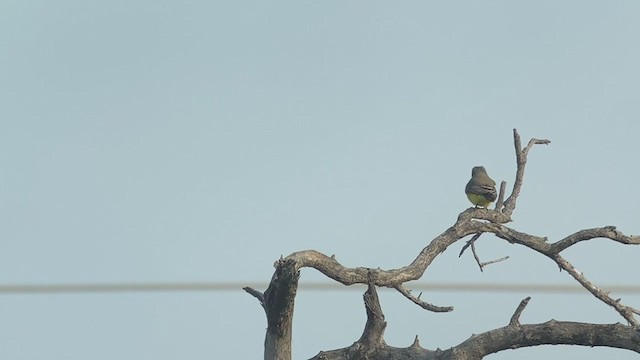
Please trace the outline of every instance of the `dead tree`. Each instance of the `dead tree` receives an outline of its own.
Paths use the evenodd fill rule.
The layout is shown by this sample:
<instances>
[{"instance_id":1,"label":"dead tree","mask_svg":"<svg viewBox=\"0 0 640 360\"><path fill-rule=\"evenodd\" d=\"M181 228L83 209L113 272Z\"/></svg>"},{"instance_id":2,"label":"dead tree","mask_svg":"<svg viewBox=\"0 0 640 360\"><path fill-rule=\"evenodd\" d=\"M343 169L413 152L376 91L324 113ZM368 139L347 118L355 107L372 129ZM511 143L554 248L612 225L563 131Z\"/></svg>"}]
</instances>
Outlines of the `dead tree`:
<instances>
[{"instance_id":1,"label":"dead tree","mask_svg":"<svg viewBox=\"0 0 640 360\"><path fill-rule=\"evenodd\" d=\"M507 226L516 207L516 203L522 187L528 153L533 146L539 144L550 144L549 140L531 139L523 149L518 132L514 129L513 133L517 167L513 189L508 197L504 199L506 183L502 181L495 209L470 208L460 213L455 223L434 239L418 255L412 263L402 268L385 270L360 267L346 268L334 258L313 250L300 251L278 260L270 284L264 293L248 287L243 289L258 299L266 312L267 325L264 360L291 360L292 319L300 269L307 267L316 269L328 277L344 285L369 284L364 296L367 319L362 336L352 345L345 348L321 352L311 359L339 360L346 359L408 359L476 360L493 353L508 349L557 344L610 347L630 350L640 354L640 326L634 314L640 315L640 311L624 304L593 284L568 261L560 253L576 243L597 238L604 238L624 244L640 245L640 236L626 236L613 226L580 230L558 241L551 242L546 238L521 232ZM525 298L517 307L509 323L503 327L475 335L463 342L446 350L429 350L420 346L417 337L412 345L406 348L398 348L387 345L383 337L386 324L375 287L386 287L395 289L409 300L428 311L437 312L448 312L454 309L450 306L437 306L423 300L420 295L415 296L403 284L409 281L420 279L433 260L455 242L471 235L460 254L470 247L481 270L484 266L504 259L481 263L475 251L475 242L483 233L490 233L510 243L522 245L551 259L599 300L613 308L628 324L598 324L556 321L552 320L538 324L520 324L519 318L530 298Z\"/></svg>"}]
</instances>

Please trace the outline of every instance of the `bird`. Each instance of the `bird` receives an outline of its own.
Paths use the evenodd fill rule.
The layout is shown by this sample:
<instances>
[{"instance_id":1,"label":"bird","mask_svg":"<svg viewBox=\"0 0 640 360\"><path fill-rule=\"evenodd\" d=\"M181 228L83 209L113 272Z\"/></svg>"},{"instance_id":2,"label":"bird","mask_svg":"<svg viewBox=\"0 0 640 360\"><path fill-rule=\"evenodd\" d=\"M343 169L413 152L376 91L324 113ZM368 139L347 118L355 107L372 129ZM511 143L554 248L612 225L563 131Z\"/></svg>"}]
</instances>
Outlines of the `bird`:
<instances>
[{"instance_id":1,"label":"bird","mask_svg":"<svg viewBox=\"0 0 640 360\"><path fill-rule=\"evenodd\" d=\"M465 188L465 192L470 202L476 207L482 207L486 208L497 198L497 194L495 186L495 181L490 178L483 166L476 166L472 168L472 176Z\"/></svg>"}]
</instances>

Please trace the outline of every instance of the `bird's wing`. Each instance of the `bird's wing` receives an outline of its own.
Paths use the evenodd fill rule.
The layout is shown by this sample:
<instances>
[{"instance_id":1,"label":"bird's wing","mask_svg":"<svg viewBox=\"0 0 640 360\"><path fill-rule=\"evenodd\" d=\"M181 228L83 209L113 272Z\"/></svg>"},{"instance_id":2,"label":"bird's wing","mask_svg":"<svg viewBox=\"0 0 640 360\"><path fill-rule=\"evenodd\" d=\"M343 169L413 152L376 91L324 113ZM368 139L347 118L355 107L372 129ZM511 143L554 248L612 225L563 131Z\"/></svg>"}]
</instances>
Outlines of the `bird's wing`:
<instances>
[{"instance_id":1,"label":"bird's wing","mask_svg":"<svg viewBox=\"0 0 640 360\"><path fill-rule=\"evenodd\" d=\"M465 192L479 195L484 196L487 200L491 201L495 201L497 197L497 193L495 187L487 185L482 185L470 182L465 189Z\"/></svg>"}]
</instances>

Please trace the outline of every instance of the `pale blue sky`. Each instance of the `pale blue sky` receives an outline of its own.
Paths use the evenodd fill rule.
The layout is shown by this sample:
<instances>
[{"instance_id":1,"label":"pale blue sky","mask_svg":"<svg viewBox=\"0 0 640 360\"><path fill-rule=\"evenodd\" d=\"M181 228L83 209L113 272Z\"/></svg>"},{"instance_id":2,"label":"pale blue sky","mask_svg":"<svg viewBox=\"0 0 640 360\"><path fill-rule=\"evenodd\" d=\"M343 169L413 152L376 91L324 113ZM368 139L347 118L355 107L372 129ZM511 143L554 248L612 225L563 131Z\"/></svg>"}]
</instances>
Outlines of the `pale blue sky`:
<instances>
[{"instance_id":1,"label":"pale blue sky","mask_svg":"<svg viewBox=\"0 0 640 360\"><path fill-rule=\"evenodd\" d=\"M549 138L552 145L531 150L525 184L511 227L555 240L582 228L615 225L628 234L640 234L639 153L637 135L640 129L640 3L633 1L432 2L332 1L310 2L26 1L4 0L0 8L0 284L229 281L244 284L270 280L273 260L297 250L314 249L335 255L344 265L392 268L407 265L432 238L450 226L468 205L463 189L473 165L484 165L494 179L512 182L515 168L511 130L517 127L526 142L530 137ZM258 302L239 289L231 292L133 294L0 295L0 356L4 359L260 359L266 322ZM533 297L521 321L542 322L550 319L612 323L624 319L589 295L438 293L422 295L432 303L455 306L454 313L434 314L421 310L395 292L381 292L388 323L386 341L392 346L408 346L417 333L426 348L448 348L477 333L505 325L521 298ZM309 358L321 350L347 346L359 338L365 321L361 291L344 290L323 292L300 291L296 305L293 352L295 359ZM574 283L549 260L486 235L477 246L486 259L510 255L511 259L480 272L470 256L456 257L463 243L456 244L430 267L422 280L433 282L515 283ZM640 249L598 240L569 249L564 255L597 284L638 284ZM542 356L569 359L637 359L637 354L615 350L568 347L545 347L493 355L490 359L538 359ZM304 270L301 283L324 279L312 270ZM627 304L640 308L640 295L622 295Z\"/></svg>"}]
</instances>

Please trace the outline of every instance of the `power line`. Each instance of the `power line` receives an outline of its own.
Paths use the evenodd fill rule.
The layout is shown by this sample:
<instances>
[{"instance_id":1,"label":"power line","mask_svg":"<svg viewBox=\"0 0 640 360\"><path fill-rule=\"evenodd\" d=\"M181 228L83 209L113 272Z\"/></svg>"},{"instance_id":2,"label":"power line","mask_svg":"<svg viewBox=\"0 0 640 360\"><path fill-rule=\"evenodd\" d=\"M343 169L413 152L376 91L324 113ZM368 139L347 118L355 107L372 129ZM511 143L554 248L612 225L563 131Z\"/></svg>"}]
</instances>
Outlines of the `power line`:
<instances>
[{"instance_id":1,"label":"power line","mask_svg":"<svg viewBox=\"0 0 640 360\"><path fill-rule=\"evenodd\" d=\"M0 294L56 294L113 293L196 292L229 292L240 291L246 286L261 290L267 289L268 283L244 282L143 282L139 283L79 283L57 284L12 284L0 285ZM504 283L500 284L480 283L442 283L415 282L407 284L407 287L415 291L437 292L512 293L588 293L585 289L578 285ZM364 290L364 285L343 286L337 283L327 283L316 282L312 283L300 283L299 290L304 291L331 291L354 290L360 291ZM599 288L618 294L640 294L640 285L603 285Z\"/></svg>"}]
</instances>

